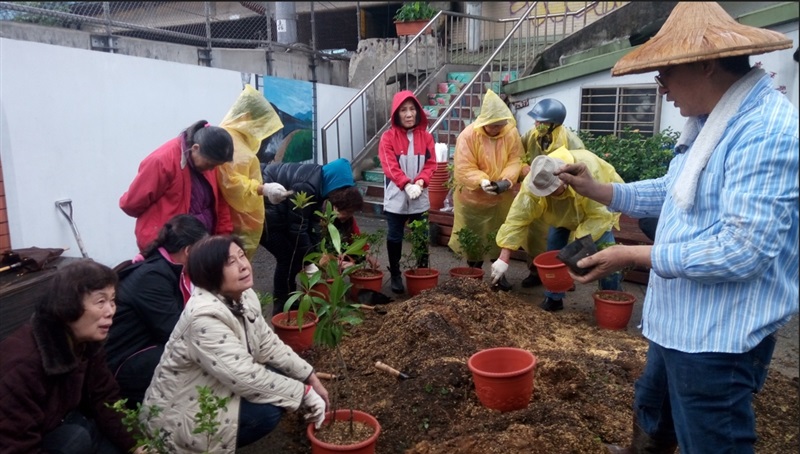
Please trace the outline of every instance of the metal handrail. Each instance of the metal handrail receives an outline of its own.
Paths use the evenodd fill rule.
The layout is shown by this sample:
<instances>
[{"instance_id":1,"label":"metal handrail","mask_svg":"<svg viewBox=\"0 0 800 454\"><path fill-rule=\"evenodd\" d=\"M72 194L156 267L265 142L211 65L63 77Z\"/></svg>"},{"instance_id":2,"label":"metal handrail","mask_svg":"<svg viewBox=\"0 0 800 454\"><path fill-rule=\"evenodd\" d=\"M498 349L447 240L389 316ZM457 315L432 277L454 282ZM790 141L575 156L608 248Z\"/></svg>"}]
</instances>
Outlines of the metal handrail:
<instances>
[{"instance_id":1,"label":"metal handrail","mask_svg":"<svg viewBox=\"0 0 800 454\"><path fill-rule=\"evenodd\" d=\"M512 28L500 44L477 71L475 75L459 92L456 96L428 129L429 132L435 131L441 124L444 120L448 118L448 115L469 90L468 90L478 79L482 77L483 73L489 65L491 65L494 59L503 49L506 44L516 32L524 21L529 20L530 11L537 6L538 2L533 2Z\"/></svg>"}]
</instances>

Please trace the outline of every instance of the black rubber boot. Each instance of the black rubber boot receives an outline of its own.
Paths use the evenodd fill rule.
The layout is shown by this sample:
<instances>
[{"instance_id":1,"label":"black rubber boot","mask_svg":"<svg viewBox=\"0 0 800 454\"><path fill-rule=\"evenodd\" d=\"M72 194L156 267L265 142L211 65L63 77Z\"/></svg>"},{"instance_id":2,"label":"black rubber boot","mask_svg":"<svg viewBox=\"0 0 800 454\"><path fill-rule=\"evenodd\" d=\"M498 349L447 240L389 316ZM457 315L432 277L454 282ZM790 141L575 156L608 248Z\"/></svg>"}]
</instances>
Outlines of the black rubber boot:
<instances>
[{"instance_id":1,"label":"black rubber boot","mask_svg":"<svg viewBox=\"0 0 800 454\"><path fill-rule=\"evenodd\" d=\"M542 282L535 268L530 270L528 277L527 277L521 281L521 286L524 288L529 288L541 285Z\"/></svg>"},{"instance_id":2,"label":"black rubber boot","mask_svg":"<svg viewBox=\"0 0 800 454\"><path fill-rule=\"evenodd\" d=\"M391 276L391 290L395 293L401 294L405 292L402 276L399 263L402 255L402 242L391 242L387 241L387 250L389 262L389 269Z\"/></svg>"},{"instance_id":3,"label":"black rubber boot","mask_svg":"<svg viewBox=\"0 0 800 454\"><path fill-rule=\"evenodd\" d=\"M547 296L540 305L542 309L549 312L553 312L563 310L563 300L559 299L560 300L553 299Z\"/></svg>"},{"instance_id":4,"label":"black rubber boot","mask_svg":"<svg viewBox=\"0 0 800 454\"><path fill-rule=\"evenodd\" d=\"M616 454L674 454L677 448L677 442L674 437L668 437L664 439L657 439L650 436L642 430L634 417L633 436L631 447L623 447L616 445L604 444L609 453Z\"/></svg>"}]
</instances>

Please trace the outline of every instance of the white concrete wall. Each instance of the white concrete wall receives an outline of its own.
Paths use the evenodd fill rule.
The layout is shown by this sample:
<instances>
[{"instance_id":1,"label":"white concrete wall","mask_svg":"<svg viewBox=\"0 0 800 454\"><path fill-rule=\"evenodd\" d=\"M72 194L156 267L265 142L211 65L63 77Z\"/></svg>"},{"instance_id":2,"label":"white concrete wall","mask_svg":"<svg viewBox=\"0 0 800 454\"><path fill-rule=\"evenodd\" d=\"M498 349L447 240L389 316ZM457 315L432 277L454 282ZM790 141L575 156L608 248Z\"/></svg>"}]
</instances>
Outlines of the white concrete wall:
<instances>
[{"instance_id":1,"label":"white concrete wall","mask_svg":"<svg viewBox=\"0 0 800 454\"><path fill-rule=\"evenodd\" d=\"M365 115L363 102L356 102L351 108L351 114L346 113L340 118L339 125L338 144L335 124L327 133L328 161L334 160L340 157L352 160L354 152L362 150L366 142L366 136L364 120ZM322 127L336 115L342 107L346 104L358 93L358 89L318 84L317 89L318 100L317 105L317 150L318 162L322 162Z\"/></svg>"},{"instance_id":2,"label":"white concrete wall","mask_svg":"<svg viewBox=\"0 0 800 454\"><path fill-rule=\"evenodd\" d=\"M73 215L89 257L111 266L132 257L137 251L133 234L135 220L121 211L117 203L136 174L140 160L195 121L203 119L217 125L243 88L241 72L25 41L0 38L0 156L2 160L12 248L31 247L70 247L65 256L80 257L81 253L68 222L55 206L57 199L72 199ZM343 87L320 85L324 101L320 105L336 109L350 98L352 89L343 94L336 90Z\"/></svg>"},{"instance_id":3,"label":"white concrete wall","mask_svg":"<svg viewBox=\"0 0 800 454\"><path fill-rule=\"evenodd\" d=\"M586 88L617 86L627 86L639 84L654 84L654 77L658 72L611 77L610 69L539 89L518 94L512 97L512 101L529 100L527 107L517 109L515 113L520 133L525 134L534 124L534 120L527 114L541 98L555 98L562 102L567 110L567 116L564 124L575 130L579 129L580 115L581 89ZM763 69L769 73L774 72L773 83L776 88L784 86L786 95L795 107L800 108L798 101L798 63L793 60L792 55L798 45L798 23L794 22L770 28L787 35L794 43L791 49L751 56L750 63L754 65L760 61ZM682 130L686 120L673 105L662 98L661 108L660 131L669 127L678 132Z\"/></svg>"}]
</instances>

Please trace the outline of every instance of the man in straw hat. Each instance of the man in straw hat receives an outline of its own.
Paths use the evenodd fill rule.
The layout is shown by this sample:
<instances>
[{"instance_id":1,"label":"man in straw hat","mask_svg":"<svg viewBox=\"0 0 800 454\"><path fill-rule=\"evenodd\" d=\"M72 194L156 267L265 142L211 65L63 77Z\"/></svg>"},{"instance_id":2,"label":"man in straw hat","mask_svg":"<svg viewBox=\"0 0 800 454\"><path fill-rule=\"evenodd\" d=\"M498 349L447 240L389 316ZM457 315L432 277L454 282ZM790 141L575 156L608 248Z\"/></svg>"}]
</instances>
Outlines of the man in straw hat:
<instances>
[{"instance_id":1,"label":"man in straw hat","mask_svg":"<svg viewBox=\"0 0 800 454\"><path fill-rule=\"evenodd\" d=\"M532 243L535 247L539 243L531 240L531 226L538 224L559 228L556 234L547 235L546 250L561 250L569 241L570 237L577 238L590 235L595 243L616 243L611 231L612 226L619 228L619 213L612 213L603 205L589 198L580 195L564 184L554 175L554 171L567 163L582 162L600 182L624 182L611 165L588 150L568 150L563 146L547 155L537 156L532 162L530 173L526 176L496 237L497 245L502 248L498 259L492 265L492 283L498 282L506 272L512 251L522 246L530 256L542 252L540 247L535 250L530 250ZM563 309L564 293L545 290L545 298L539 307L547 311L559 311ZM620 290L620 273L600 279L600 287L605 290ZM536 228L537 233L544 230Z\"/></svg>"},{"instance_id":2,"label":"man in straw hat","mask_svg":"<svg viewBox=\"0 0 800 454\"><path fill-rule=\"evenodd\" d=\"M792 47L791 41L782 34L736 23L718 4L681 2L676 6L659 32L649 41L619 60L612 70L613 75L658 71L659 92L688 118L666 177L627 184L604 184L593 181L583 164L566 165L555 173L576 191L633 217L660 215L654 246L615 246L579 261L579 267L595 267L588 275L574 277L579 283L592 281L629 265L651 266L652 270L644 304L642 330L650 342L645 369L635 386L633 447L624 449L610 446L612 452L674 452L677 444L684 453L752 452L756 437L752 395L763 387L776 340L774 335L798 310L798 112L782 94L772 88L770 76L749 64L748 56Z\"/></svg>"}]
</instances>

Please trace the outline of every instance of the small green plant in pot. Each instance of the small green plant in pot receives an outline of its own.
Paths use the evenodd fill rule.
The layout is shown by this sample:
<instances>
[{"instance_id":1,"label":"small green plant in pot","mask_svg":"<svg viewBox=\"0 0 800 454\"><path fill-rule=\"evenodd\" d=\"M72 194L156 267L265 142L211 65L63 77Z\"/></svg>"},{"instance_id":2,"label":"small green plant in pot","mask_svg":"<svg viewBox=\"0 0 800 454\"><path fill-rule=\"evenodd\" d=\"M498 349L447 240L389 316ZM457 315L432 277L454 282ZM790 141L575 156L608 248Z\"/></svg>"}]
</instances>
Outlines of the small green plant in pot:
<instances>
[{"instance_id":1,"label":"small green plant in pot","mask_svg":"<svg viewBox=\"0 0 800 454\"><path fill-rule=\"evenodd\" d=\"M480 267L471 266L474 264L482 262L486 254L491 250L491 246L495 240L496 232L491 232L483 238L469 227L463 226L459 231L455 232L459 247L459 251L452 251L456 256L467 261L467 267L457 267L451 268L449 272L452 277L468 277L478 279L482 279L485 273Z\"/></svg>"},{"instance_id":2,"label":"small green plant in pot","mask_svg":"<svg viewBox=\"0 0 800 454\"><path fill-rule=\"evenodd\" d=\"M404 261L408 269L403 273L406 278L406 286L410 295L413 296L419 293L423 290L435 287L438 283L439 271L429 267L429 254L428 250L429 240L429 224L427 214L420 219L408 223L408 229L404 236L404 240L410 243L411 247L410 253L404 255Z\"/></svg>"},{"instance_id":3,"label":"small green plant in pot","mask_svg":"<svg viewBox=\"0 0 800 454\"><path fill-rule=\"evenodd\" d=\"M406 2L398 9L394 17L398 37L399 36L417 35L425 26L439 11L432 7L426 2ZM432 32L432 28L430 26L426 31L427 35Z\"/></svg>"},{"instance_id":4,"label":"small green plant in pot","mask_svg":"<svg viewBox=\"0 0 800 454\"><path fill-rule=\"evenodd\" d=\"M334 349L339 365L339 375L343 380L334 382L330 393L331 407L326 414L326 419L321 429L315 431L313 423L308 425L307 434L313 446L320 442L338 444L351 444L363 441L357 437L355 427L359 422L373 428L370 439L374 444L380 431L380 427L375 419L369 415L355 410L339 410L339 396L350 394L339 389L348 387L349 379L348 368L339 346L348 329L359 324L363 321L360 305L352 302L348 298L348 293L351 286L346 279L356 270L363 268L363 263L343 268L339 264L346 257L358 257L364 254L365 238L358 238L349 245L342 243L340 234L334 225L336 213L328 203L324 213L317 211L326 232L318 251L307 254L304 260L316 264L320 270L310 276L300 272L299 278L300 288L291 294L285 303L284 310L289 311L295 302L299 302L297 316L299 323L310 313L315 313L318 320L313 339L316 345ZM328 290L328 298L322 298L313 288L317 283L326 286ZM335 421L348 421L349 424L335 424ZM323 270L328 278L327 281L322 278ZM338 438L345 442L332 442Z\"/></svg>"},{"instance_id":5,"label":"small green plant in pot","mask_svg":"<svg viewBox=\"0 0 800 454\"><path fill-rule=\"evenodd\" d=\"M350 281L353 286L351 292L351 296L356 298L360 289L367 289L380 292L382 288L384 273L379 267L378 257L380 253L380 248L384 241L386 234L385 230L380 229L374 232L363 232L352 236L354 241L361 239L365 239L364 260L364 267L353 272L350 276Z\"/></svg>"}]
</instances>

